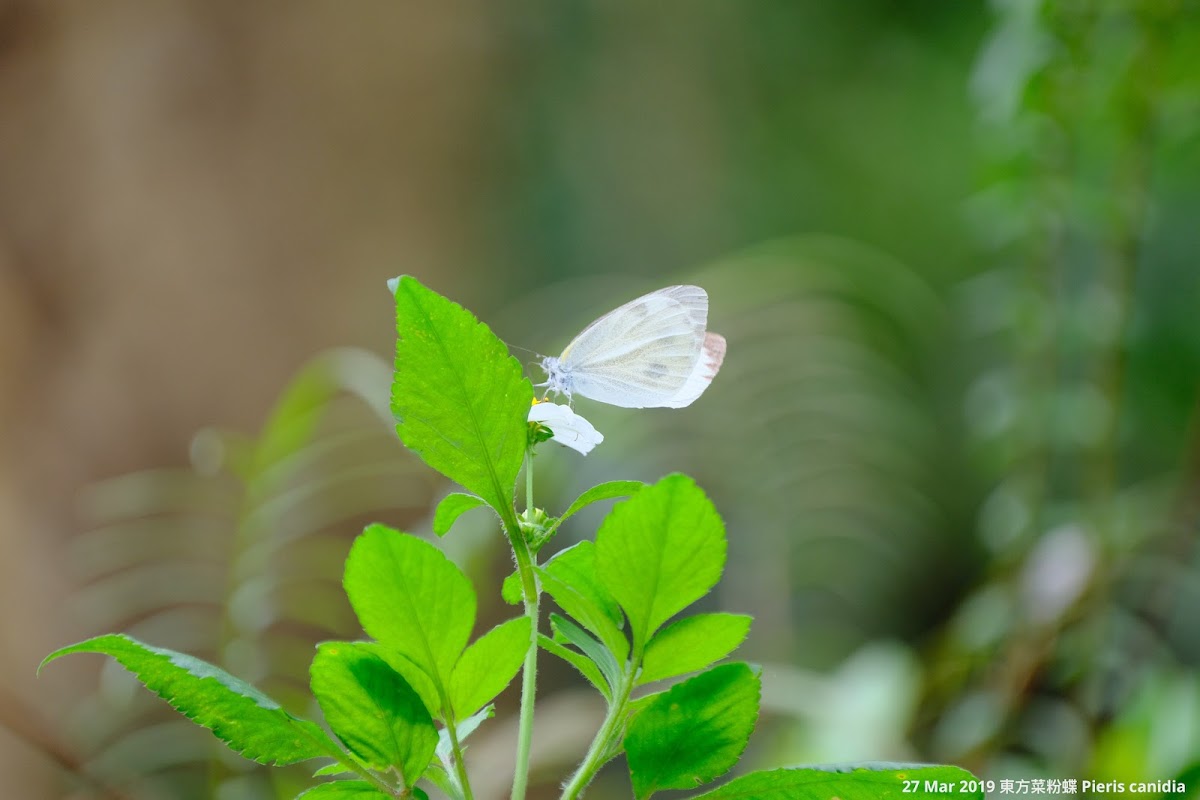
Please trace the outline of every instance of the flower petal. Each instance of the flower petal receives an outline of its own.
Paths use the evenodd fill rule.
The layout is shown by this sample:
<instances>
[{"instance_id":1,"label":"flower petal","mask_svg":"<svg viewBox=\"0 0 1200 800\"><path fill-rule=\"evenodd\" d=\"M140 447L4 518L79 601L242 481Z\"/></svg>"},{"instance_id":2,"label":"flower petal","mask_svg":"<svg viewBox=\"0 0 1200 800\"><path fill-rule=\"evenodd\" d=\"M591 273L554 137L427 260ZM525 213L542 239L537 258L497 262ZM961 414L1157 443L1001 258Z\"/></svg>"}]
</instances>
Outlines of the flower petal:
<instances>
[{"instance_id":1,"label":"flower petal","mask_svg":"<svg viewBox=\"0 0 1200 800\"><path fill-rule=\"evenodd\" d=\"M545 402L532 405L527 421L541 423L553 432L553 441L571 448L585 455L605 439L589 421L574 412L569 406Z\"/></svg>"}]
</instances>

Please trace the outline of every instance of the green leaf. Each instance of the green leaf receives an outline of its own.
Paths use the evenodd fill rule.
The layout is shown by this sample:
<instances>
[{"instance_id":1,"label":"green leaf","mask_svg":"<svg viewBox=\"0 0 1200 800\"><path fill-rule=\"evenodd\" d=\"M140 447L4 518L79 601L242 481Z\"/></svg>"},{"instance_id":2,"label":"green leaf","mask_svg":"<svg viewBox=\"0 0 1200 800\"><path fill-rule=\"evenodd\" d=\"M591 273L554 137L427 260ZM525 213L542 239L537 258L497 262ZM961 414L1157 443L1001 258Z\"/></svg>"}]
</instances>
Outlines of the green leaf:
<instances>
[{"instance_id":1,"label":"green leaf","mask_svg":"<svg viewBox=\"0 0 1200 800\"><path fill-rule=\"evenodd\" d=\"M618 662L614 656L606 647L568 619L553 613L549 616L556 641L573 645L598 666L610 687L619 686L622 670Z\"/></svg>"},{"instance_id":2,"label":"green leaf","mask_svg":"<svg viewBox=\"0 0 1200 800\"><path fill-rule=\"evenodd\" d=\"M652 638L645 651L642 669L637 681L638 685L703 669L728 655L740 645L748 633L753 617L726 613L696 614L676 621L661 630Z\"/></svg>"},{"instance_id":3,"label":"green leaf","mask_svg":"<svg viewBox=\"0 0 1200 800\"><path fill-rule=\"evenodd\" d=\"M382 772L395 766L406 786L414 785L432 760L438 739L437 731L423 701L402 677L364 644L329 642L320 645L311 666L311 686L328 724L342 741L371 768Z\"/></svg>"},{"instance_id":4,"label":"green leaf","mask_svg":"<svg viewBox=\"0 0 1200 800\"><path fill-rule=\"evenodd\" d=\"M564 521L593 503L603 500L631 496L646 486L642 481L624 480L616 480L603 483L593 487L582 493L552 525L550 530L555 532Z\"/></svg>"},{"instance_id":5,"label":"green leaf","mask_svg":"<svg viewBox=\"0 0 1200 800\"><path fill-rule=\"evenodd\" d=\"M519 617L498 625L478 639L465 650L454 669L450 684L450 700L456 719L465 718L495 698L511 681L521 667L530 644L531 628L529 617Z\"/></svg>"},{"instance_id":6,"label":"green leaf","mask_svg":"<svg viewBox=\"0 0 1200 800\"><path fill-rule=\"evenodd\" d=\"M265 764L285 765L319 757L344 758L339 747L314 723L294 717L259 690L213 665L189 655L148 645L123 635L103 635L58 650L46 657L42 666L64 655L75 653L96 653L109 655L138 678L145 686L195 723L209 729L232 749L247 758Z\"/></svg>"},{"instance_id":7,"label":"green leaf","mask_svg":"<svg viewBox=\"0 0 1200 800\"><path fill-rule=\"evenodd\" d=\"M543 634L539 634L538 641L540 646L549 653L557 656L576 668L595 688L600 691L607 701L611 702L612 697L611 690L606 680L594 662L583 654L568 648Z\"/></svg>"},{"instance_id":8,"label":"green leaf","mask_svg":"<svg viewBox=\"0 0 1200 800\"><path fill-rule=\"evenodd\" d=\"M514 531L516 527L512 506L515 484L526 451L528 415L534 392L519 363L489 328L460 306L426 288L411 276L402 276L395 292L398 338L392 394L392 408L401 440L432 467L487 501Z\"/></svg>"},{"instance_id":9,"label":"green leaf","mask_svg":"<svg viewBox=\"0 0 1200 800\"><path fill-rule=\"evenodd\" d=\"M716 667L667 690L645 705L631 722L625 741L626 754L636 796L641 800L662 789L692 789L727 772L739 759L753 730L759 707L760 679L745 663L734 663Z\"/></svg>"},{"instance_id":10,"label":"green leaf","mask_svg":"<svg viewBox=\"0 0 1200 800\"><path fill-rule=\"evenodd\" d=\"M520 572L513 572L503 580L501 591L502 599L507 603L513 605L518 605L522 603L524 598L523 589Z\"/></svg>"},{"instance_id":11,"label":"green leaf","mask_svg":"<svg viewBox=\"0 0 1200 800\"><path fill-rule=\"evenodd\" d=\"M392 797L378 789L368 782L359 780L345 780L321 784L300 794L296 800L375 800Z\"/></svg>"},{"instance_id":12,"label":"green leaf","mask_svg":"<svg viewBox=\"0 0 1200 800\"><path fill-rule=\"evenodd\" d=\"M614 758L624 752L625 736L630 727L641 711L657 700L664 692L655 692L630 700L627 706L625 716L620 733L620 739L614 743L615 747L609 756Z\"/></svg>"},{"instance_id":13,"label":"green leaf","mask_svg":"<svg viewBox=\"0 0 1200 800\"><path fill-rule=\"evenodd\" d=\"M443 713L441 698L438 688L425 671L404 654L375 642L358 642L357 645L374 654L386 662L418 695L433 718L440 719Z\"/></svg>"},{"instance_id":14,"label":"green leaf","mask_svg":"<svg viewBox=\"0 0 1200 800\"><path fill-rule=\"evenodd\" d=\"M441 500L435 510L432 526L434 533L440 537L448 533L458 518L464 513L485 504L483 499L474 495L459 493L451 493Z\"/></svg>"},{"instance_id":15,"label":"green leaf","mask_svg":"<svg viewBox=\"0 0 1200 800\"><path fill-rule=\"evenodd\" d=\"M848 800L904 800L908 798L934 795L967 799L984 797L982 789L968 790L978 785L972 774L958 767L912 764L867 763L775 770L750 773L691 800L827 800L832 797Z\"/></svg>"},{"instance_id":16,"label":"green leaf","mask_svg":"<svg viewBox=\"0 0 1200 800\"><path fill-rule=\"evenodd\" d=\"M544 590L549 593L563 610L597 636L613 654L618 661L624 661L629 651L628 639L621 630L624 620L619 605L596 575L596 546L587 540L559 553L538 570Z\"/></svg>"},{"instance_id":17,"label":"green leaf","mask_svg":"<svg viewBox=\"0 0 1200 800\"><path fill-rule=\"evenodd\" d=\"M335 762L327 765L317 770L313 773L313 777L319 777L337 775L352 775L357 774L344 764Z\"/></svg>"},{"instance_id":18,"label":"green leaf","mask_svg":"<svg viewBox=\"0 0 1200 800\"><path fill-rule=\"evenodd\" d=\"M468 640L474 623L476 604L475 593L468 578L433 545L413 536L376 524L368 527L354 542L347 560L344 582L346 593L365 631L388 649L407 657L432 680L443 712L448 698L446 691L453 668Z\"/></svg>"},{"instance_id":19,"label":"green leaf","mask_svg":"<svg viewBox=\"0 0 1200 800\"><path fill-rule=\"evenodd\" d=\"M596 538L596 570L599 577L624 610L630 624L635 653L640 653L659 626L676 613L707 593L719 579L724 565L726 548L724 526L710 501L689 477L675 473L643 489L627 501L617 504L602 523Z\"/></svg>"}]
</instances>

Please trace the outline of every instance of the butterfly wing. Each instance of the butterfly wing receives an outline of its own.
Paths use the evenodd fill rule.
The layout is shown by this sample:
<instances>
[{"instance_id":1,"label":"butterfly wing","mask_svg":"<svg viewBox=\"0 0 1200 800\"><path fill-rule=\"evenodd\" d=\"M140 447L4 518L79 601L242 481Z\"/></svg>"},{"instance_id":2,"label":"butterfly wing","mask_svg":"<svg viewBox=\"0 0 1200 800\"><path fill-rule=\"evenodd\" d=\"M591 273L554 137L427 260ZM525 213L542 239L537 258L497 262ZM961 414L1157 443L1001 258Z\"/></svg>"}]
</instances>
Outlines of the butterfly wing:
<instances>
[{"instance_id":1,"label":"butterfly wing","mask_svg":"<svg viewBox=\"0 0 1200 800\"><path fill-rule=\"evenodd\" d=\"M723 336L709 332L705 336L700 356L686 382L665 405L672 408L681 408L690 405L704 392L715 377L723 361L726 351L726 342Z\"/></svg>"},{"instance_id":2,"label":"butterfly wing","mask_svg":"<svg viewBox=\"0 0 1200 800\"><path fill-rule=\"evenodd\" d=\"M712 360L703 358L708 304L707 294L698 286L672 286L640 297L608 313L591 324L570 343L558 361L574 392L607 404L633 408L687 405L704 390L705 382L696 392L694 375L711 374L707 367L697 367Z\"/></svg>"}]
</instances>

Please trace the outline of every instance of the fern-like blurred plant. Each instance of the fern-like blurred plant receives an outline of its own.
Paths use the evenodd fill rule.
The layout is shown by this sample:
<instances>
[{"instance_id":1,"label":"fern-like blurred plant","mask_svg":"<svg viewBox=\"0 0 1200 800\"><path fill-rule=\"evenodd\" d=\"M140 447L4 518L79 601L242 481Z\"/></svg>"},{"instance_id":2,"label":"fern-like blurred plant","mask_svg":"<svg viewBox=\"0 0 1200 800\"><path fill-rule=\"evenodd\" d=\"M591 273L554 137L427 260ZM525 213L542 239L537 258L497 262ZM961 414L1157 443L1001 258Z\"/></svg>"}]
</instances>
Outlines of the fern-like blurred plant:
<instances>
[{"instance_id":1,"label":"fern-like blurred plant","mask_svg":"<svg viewBox=\"0 0 1200 800\"><path fill-rule=\"evenodd\" d=\"M190 468L148 470L94 484L83 497L83 514L95 527L71 542L69 557L80 588L67 602L83 632L124 629L135 636L200 655L252 680L286 704L307 703L308 664L316 641L352 636L357 626L339 583L351 535L365 520L382 518L411 526L429 513L438 492L436 481L395 441L387 398L392 366L367 351L345 349L326 352L308 362L285 389L259 433L252 436L212 428L199 432L192 443ZM139 800L195 797L258 798L295 796L308 774L266 769L231 757L204 732L174 714L114 663L108 663L98 690L81 700L61 722L63 730L81 737L75 742L89 775Z\"/></svg>"}]
</instances>

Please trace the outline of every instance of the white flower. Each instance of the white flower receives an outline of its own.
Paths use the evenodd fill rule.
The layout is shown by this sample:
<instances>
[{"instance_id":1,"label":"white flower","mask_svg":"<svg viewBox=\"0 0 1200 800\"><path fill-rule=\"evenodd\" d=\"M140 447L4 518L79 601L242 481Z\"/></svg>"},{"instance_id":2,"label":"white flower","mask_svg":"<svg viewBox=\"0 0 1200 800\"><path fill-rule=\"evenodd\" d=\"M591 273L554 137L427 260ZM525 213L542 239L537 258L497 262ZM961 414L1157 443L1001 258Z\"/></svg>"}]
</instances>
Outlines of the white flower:
<instances>
[{"instance_id":1,"label":"white flower","mask_svg":"<svg viewBox=\"0 0 1200 800\"><path fill-rule=\"evenodd\" d=\"M398 276L387 280L387 286L390 292L394 295L397 291L400 279L403 276Z\"/></svg>"},{"instance_id":2,"label":"white flower","mask_svg":"<svg viewBox=\"0 0 1200 800\"><path fill-rule=\"evenodd\" d=\"M546 402L534 402L528 416L528 421L542 424L553 432L552 440L586 455L598 444L602 442L604 438L589 421L574 412L569 406Z\"/></svg>"}]
</instances>

